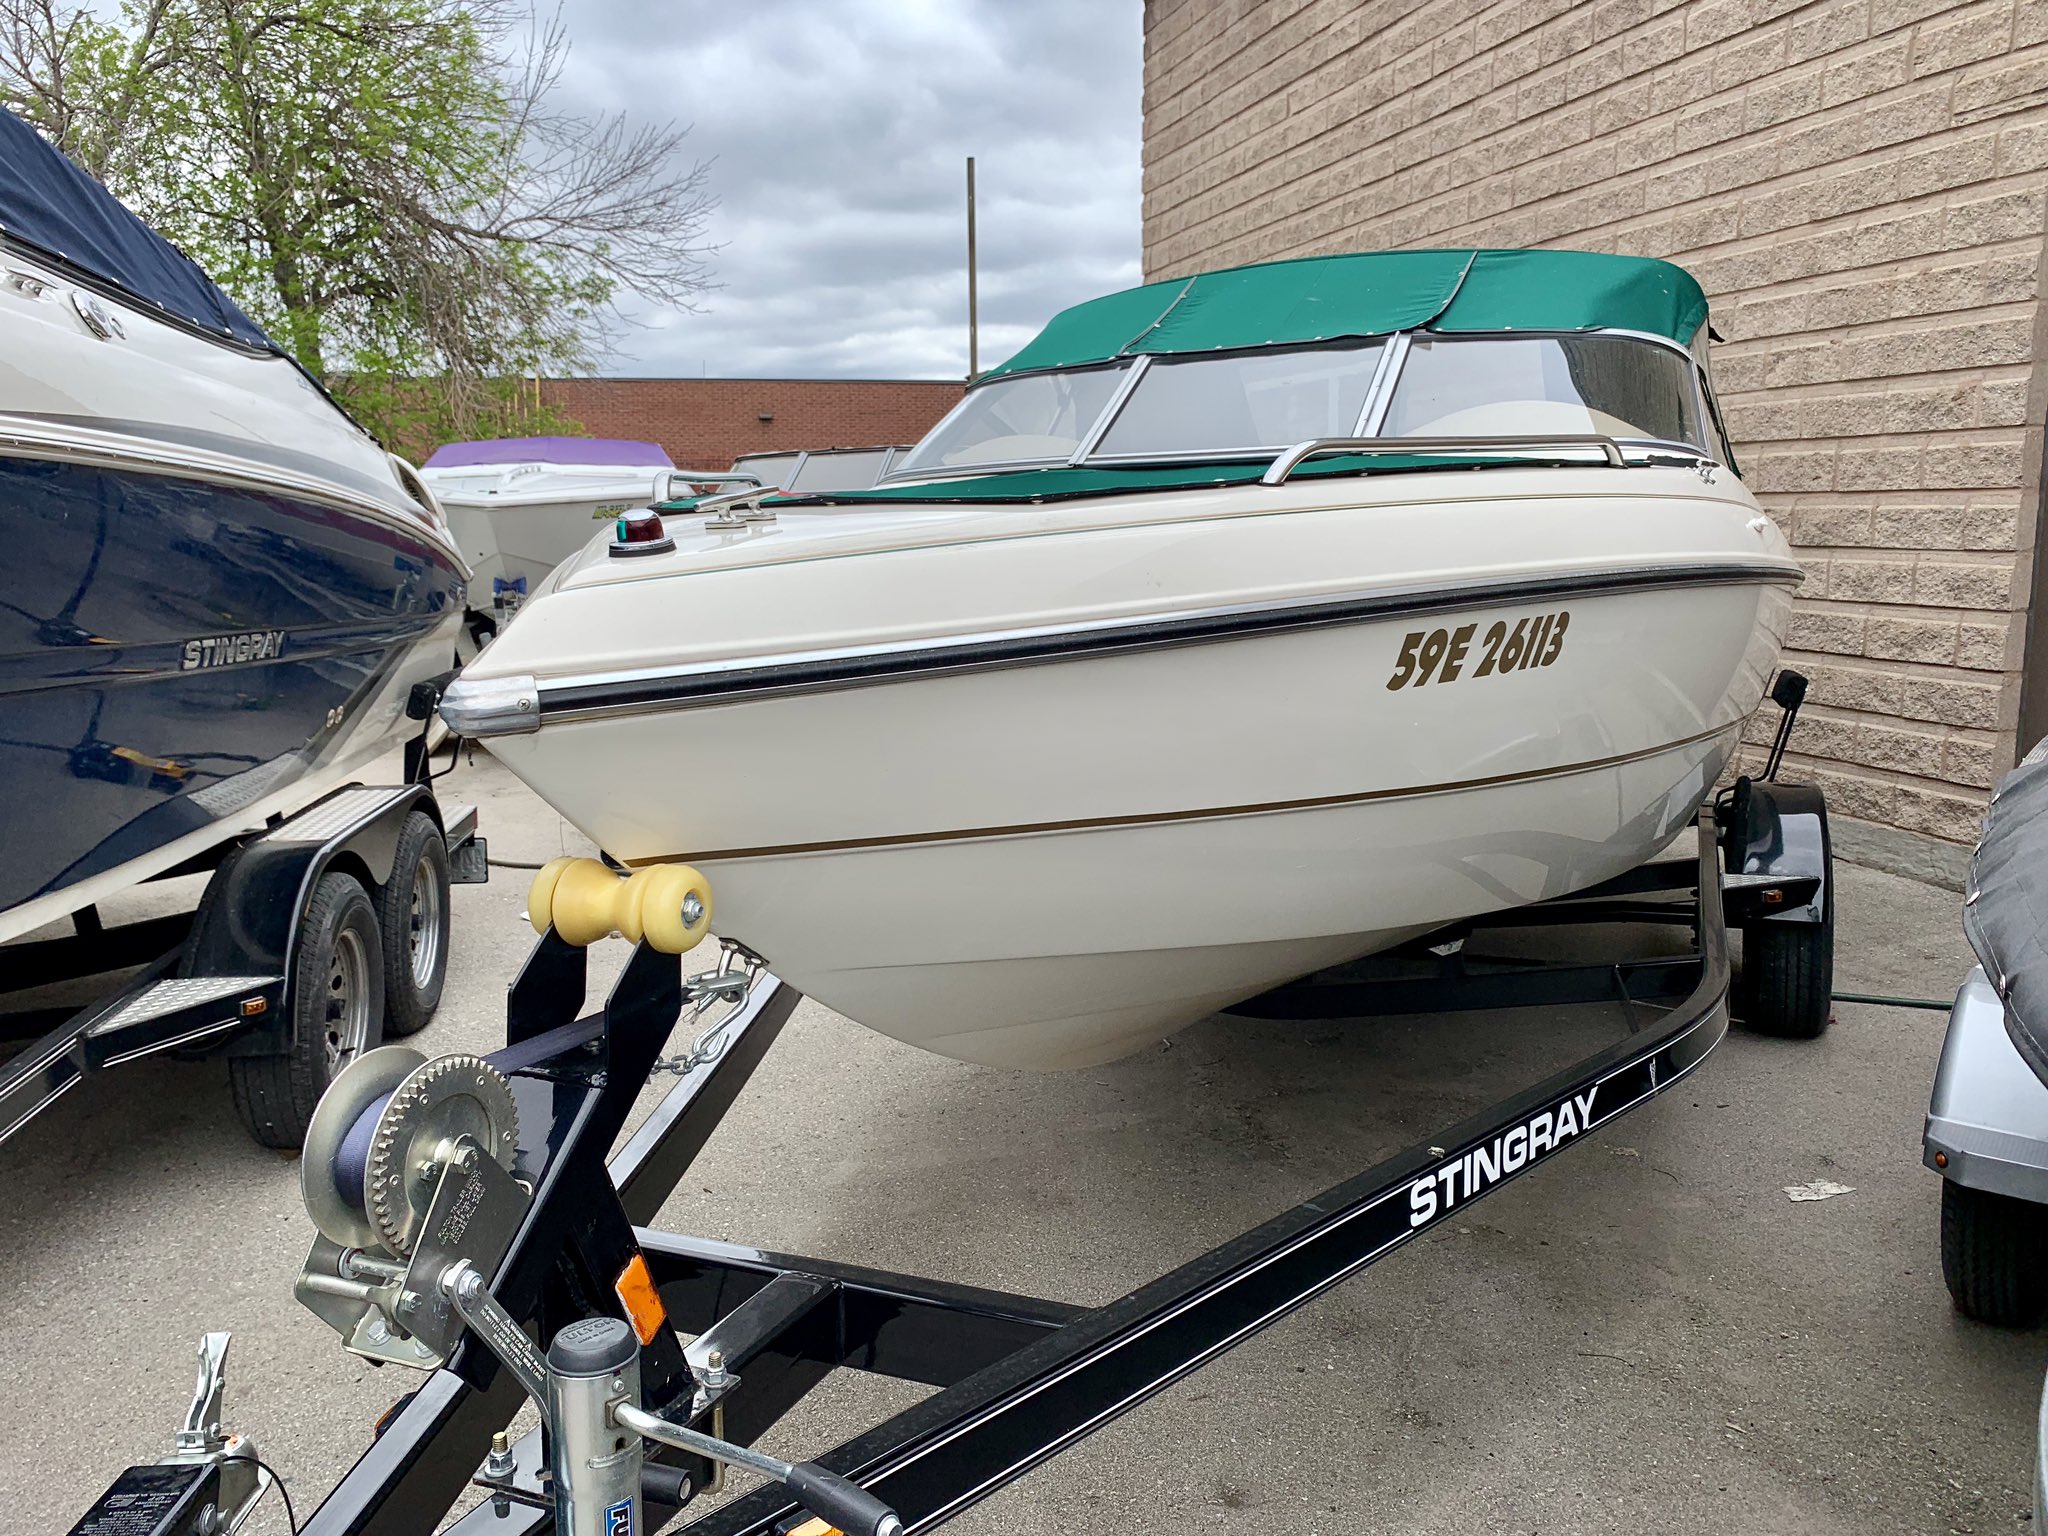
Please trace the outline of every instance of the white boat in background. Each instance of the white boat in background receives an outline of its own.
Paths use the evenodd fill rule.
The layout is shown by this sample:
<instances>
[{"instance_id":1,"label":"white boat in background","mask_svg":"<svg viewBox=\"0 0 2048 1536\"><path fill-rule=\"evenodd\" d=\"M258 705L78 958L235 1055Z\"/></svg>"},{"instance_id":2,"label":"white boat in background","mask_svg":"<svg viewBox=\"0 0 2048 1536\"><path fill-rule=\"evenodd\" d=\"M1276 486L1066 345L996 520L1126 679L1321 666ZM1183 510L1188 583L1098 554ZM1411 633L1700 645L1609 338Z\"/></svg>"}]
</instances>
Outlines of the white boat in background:
<instances>
[{"instance_id":1,"label":"white boat in background","mask_svg":"<svg viewBox=\"0 0 2048 1536\"><path fill-rule=\"evenodd\" d=\"M438 501L474 574L471 597L475 625L486 634L501 626L550 571L589 542L597 524L662 499L691 484L761 483L724 473L678 475L667 452L654 443L578 437L522 437L443 445L430 456L419 473Z\"/></svg>"},{"instance_id":2,"label":"white boat in background","mask_svg":"<svg viewBox=\"0 0 2048 1536\"><path fill-rule=\"evenodd\" d=\"M895 1038L972 1062L1043 1068L1103 1063L1270 986L1467 918L1584 889L1654 856L1689 820L1721 772L1774 670L1800 568L1735 471L1704 369L1706 302L1690 276L1664 262L1563 252L1450 251L1317 258L1178 279L1079 305L990 374L873 490L775 496L630 516L539 586L532 611L459 678L442 707L451 728L476 736L609 854L631 866L688 861L710 878L716 930L834 1009Z\"/></svg>"}]
</instances>

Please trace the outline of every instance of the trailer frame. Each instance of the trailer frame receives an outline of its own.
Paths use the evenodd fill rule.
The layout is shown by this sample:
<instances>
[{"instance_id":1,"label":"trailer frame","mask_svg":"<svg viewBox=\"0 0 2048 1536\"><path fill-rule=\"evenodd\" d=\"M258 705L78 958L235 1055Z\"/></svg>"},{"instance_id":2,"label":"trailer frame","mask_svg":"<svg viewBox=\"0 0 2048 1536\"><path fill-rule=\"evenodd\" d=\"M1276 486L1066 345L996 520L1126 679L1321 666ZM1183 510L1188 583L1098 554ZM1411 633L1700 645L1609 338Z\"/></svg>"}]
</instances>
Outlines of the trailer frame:
<instances>
[{"instance_id":1,"label":"trailer frame","mask_svg":"<svg viewBox=\"0 0 2048 1536\"><path fill-rule=\"evenodd\" d=\"M488 1278L491 1297L543 1342L583 1317L630 1314L612 1283L635 1260L645 1261L668 1316L640 1356L647 1407L743 1446L751 1444L834 1369L855 1369L933 1386L933 1395L821 1455L817 1462L887 1500L911 1532L937 1525L1514 1178L1679 1082L1718 1044L1730 1022L1723 855L1711 810L1701 811L1697 856L1654 862L1593 890L1431 936L1400 964L1435 966L1433 976L1369 980L1355 967L1294 983L1244 1010L1283 1017L1458 1011L1576 1001L1621 1003L1626 1030L1618 1040L1099 1308L652 1230L647 1223L683 1177L788 1021L800 994L764 971L722 1026L722 1050L690 1052L672 1089L612 1158L606 1158L692 993L676 958L638 947L601 1009L583 1014L587 955L547 932L509 991L507 1047L488 1059L511 1083L521 1126L513 1173L534 1192L521 1227ZM543 1430L493 1445L525 1398L517 1377L474 1333L386 1414L370 1446L300 1527L305 1536L367 1536L433 1529L473 1486L488 1495L449 1528L466 1536L518 1536L555 1529ZM1463 942L1476 928L1556 925L1689 928L1685 952L1569 964L1493 967L1471 961ZM695 1536L781 1536L805 1527L806 1511L772 1483L697 1515L683 1528ZM655 1445L642 1475L648 1529L660 1529L721 1481L710 1460Z\"/></svg>"}]
</instances>

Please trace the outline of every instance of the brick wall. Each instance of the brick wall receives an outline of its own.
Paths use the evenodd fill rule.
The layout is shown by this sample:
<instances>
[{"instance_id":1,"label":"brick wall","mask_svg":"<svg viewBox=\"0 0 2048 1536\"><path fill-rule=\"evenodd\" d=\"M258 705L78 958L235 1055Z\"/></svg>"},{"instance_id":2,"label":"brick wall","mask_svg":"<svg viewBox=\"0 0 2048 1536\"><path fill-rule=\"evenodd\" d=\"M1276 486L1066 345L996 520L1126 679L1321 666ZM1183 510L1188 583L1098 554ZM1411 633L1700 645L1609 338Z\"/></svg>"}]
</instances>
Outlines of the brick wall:
<instances>
[{"instance_id":1,"label":"brick wall","mask_svg":"<svg viewBox=\"0 0 2048 1536\"><path fill-rule=\"evenodd\" d=\"M595 436L658 442L679 466L702 469L723 468L744 452L913 443L962 396L962 383L941 381L760 379L592 379L544 380L541 399Z\"/></svg>"},{"instance_id":2,"label":"brick wall","mask_svg":"<svg viewBox=\"0 0 2048 1536\"><path fill-rule=\"evenodd\" d=\"M1145 22L1144 250L1147 278L1307 253L1429 244L1555 245L1674 258L1699 277L1714 304L1716 380L1749 484L1786 529L1809 570L1787 660L1814 678L1794 760L1825 784L1838 813L1954 846L1972 842L1986 789L2015 758L2023 638L2041 468L2044 168L2048 168L2048 0L1147 0ZM2030 726L2042 710L2043 678L2026 704Z\"/></svg>"}]
</instances>

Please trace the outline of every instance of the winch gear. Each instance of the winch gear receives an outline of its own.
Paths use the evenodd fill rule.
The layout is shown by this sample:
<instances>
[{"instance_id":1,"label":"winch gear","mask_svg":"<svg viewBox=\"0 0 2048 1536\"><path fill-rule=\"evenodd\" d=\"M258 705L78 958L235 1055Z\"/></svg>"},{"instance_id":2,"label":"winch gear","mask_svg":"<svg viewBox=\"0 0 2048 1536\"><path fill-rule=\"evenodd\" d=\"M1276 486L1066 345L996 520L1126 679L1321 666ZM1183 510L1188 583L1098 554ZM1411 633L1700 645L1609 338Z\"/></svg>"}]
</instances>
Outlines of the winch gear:
<instances>
[{"instance_id":1,"label":"winch gear","mask_svg":"<svg viewBox=\"0 0 2048 1536\"><path fill-rule=\"evenodd\" d=\"M510 1169L517 1143L517 1111L507 1079L480 1056L453 1053L424 1062L401 1082L378 1118L365 1170L366 1213L383 1246L401 1258L410 1256L438 1180L426 1176L447 1142L466 1134L484 1154Z\"/></svg>"}]
</instances>

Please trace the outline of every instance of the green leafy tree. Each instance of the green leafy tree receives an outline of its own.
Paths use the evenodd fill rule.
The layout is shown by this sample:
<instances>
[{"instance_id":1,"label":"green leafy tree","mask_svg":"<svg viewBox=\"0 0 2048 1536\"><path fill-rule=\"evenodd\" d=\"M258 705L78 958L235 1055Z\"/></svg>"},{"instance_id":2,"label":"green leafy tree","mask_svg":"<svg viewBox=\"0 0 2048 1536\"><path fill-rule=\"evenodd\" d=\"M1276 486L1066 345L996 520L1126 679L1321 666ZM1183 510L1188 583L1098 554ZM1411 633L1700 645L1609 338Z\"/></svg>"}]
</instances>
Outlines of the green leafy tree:
<instances>
[{"instance_id":1,"label":"green leafy tree","mask_svg":"<svg viewBox=\"0 0 2048 1536\"><path fill-rule=\"evenodd\" d=\"M707 283L705 167L682 158L683 129L563 116L548 106L568 51L564 29L494 0L128 0L114 16L61 0L0 0L0 97L191 255L383 439L414 451L450 437L559 426L519 378L587 371L604 351L620 294L687 310Z\"/></svg>"}]
</instances>

